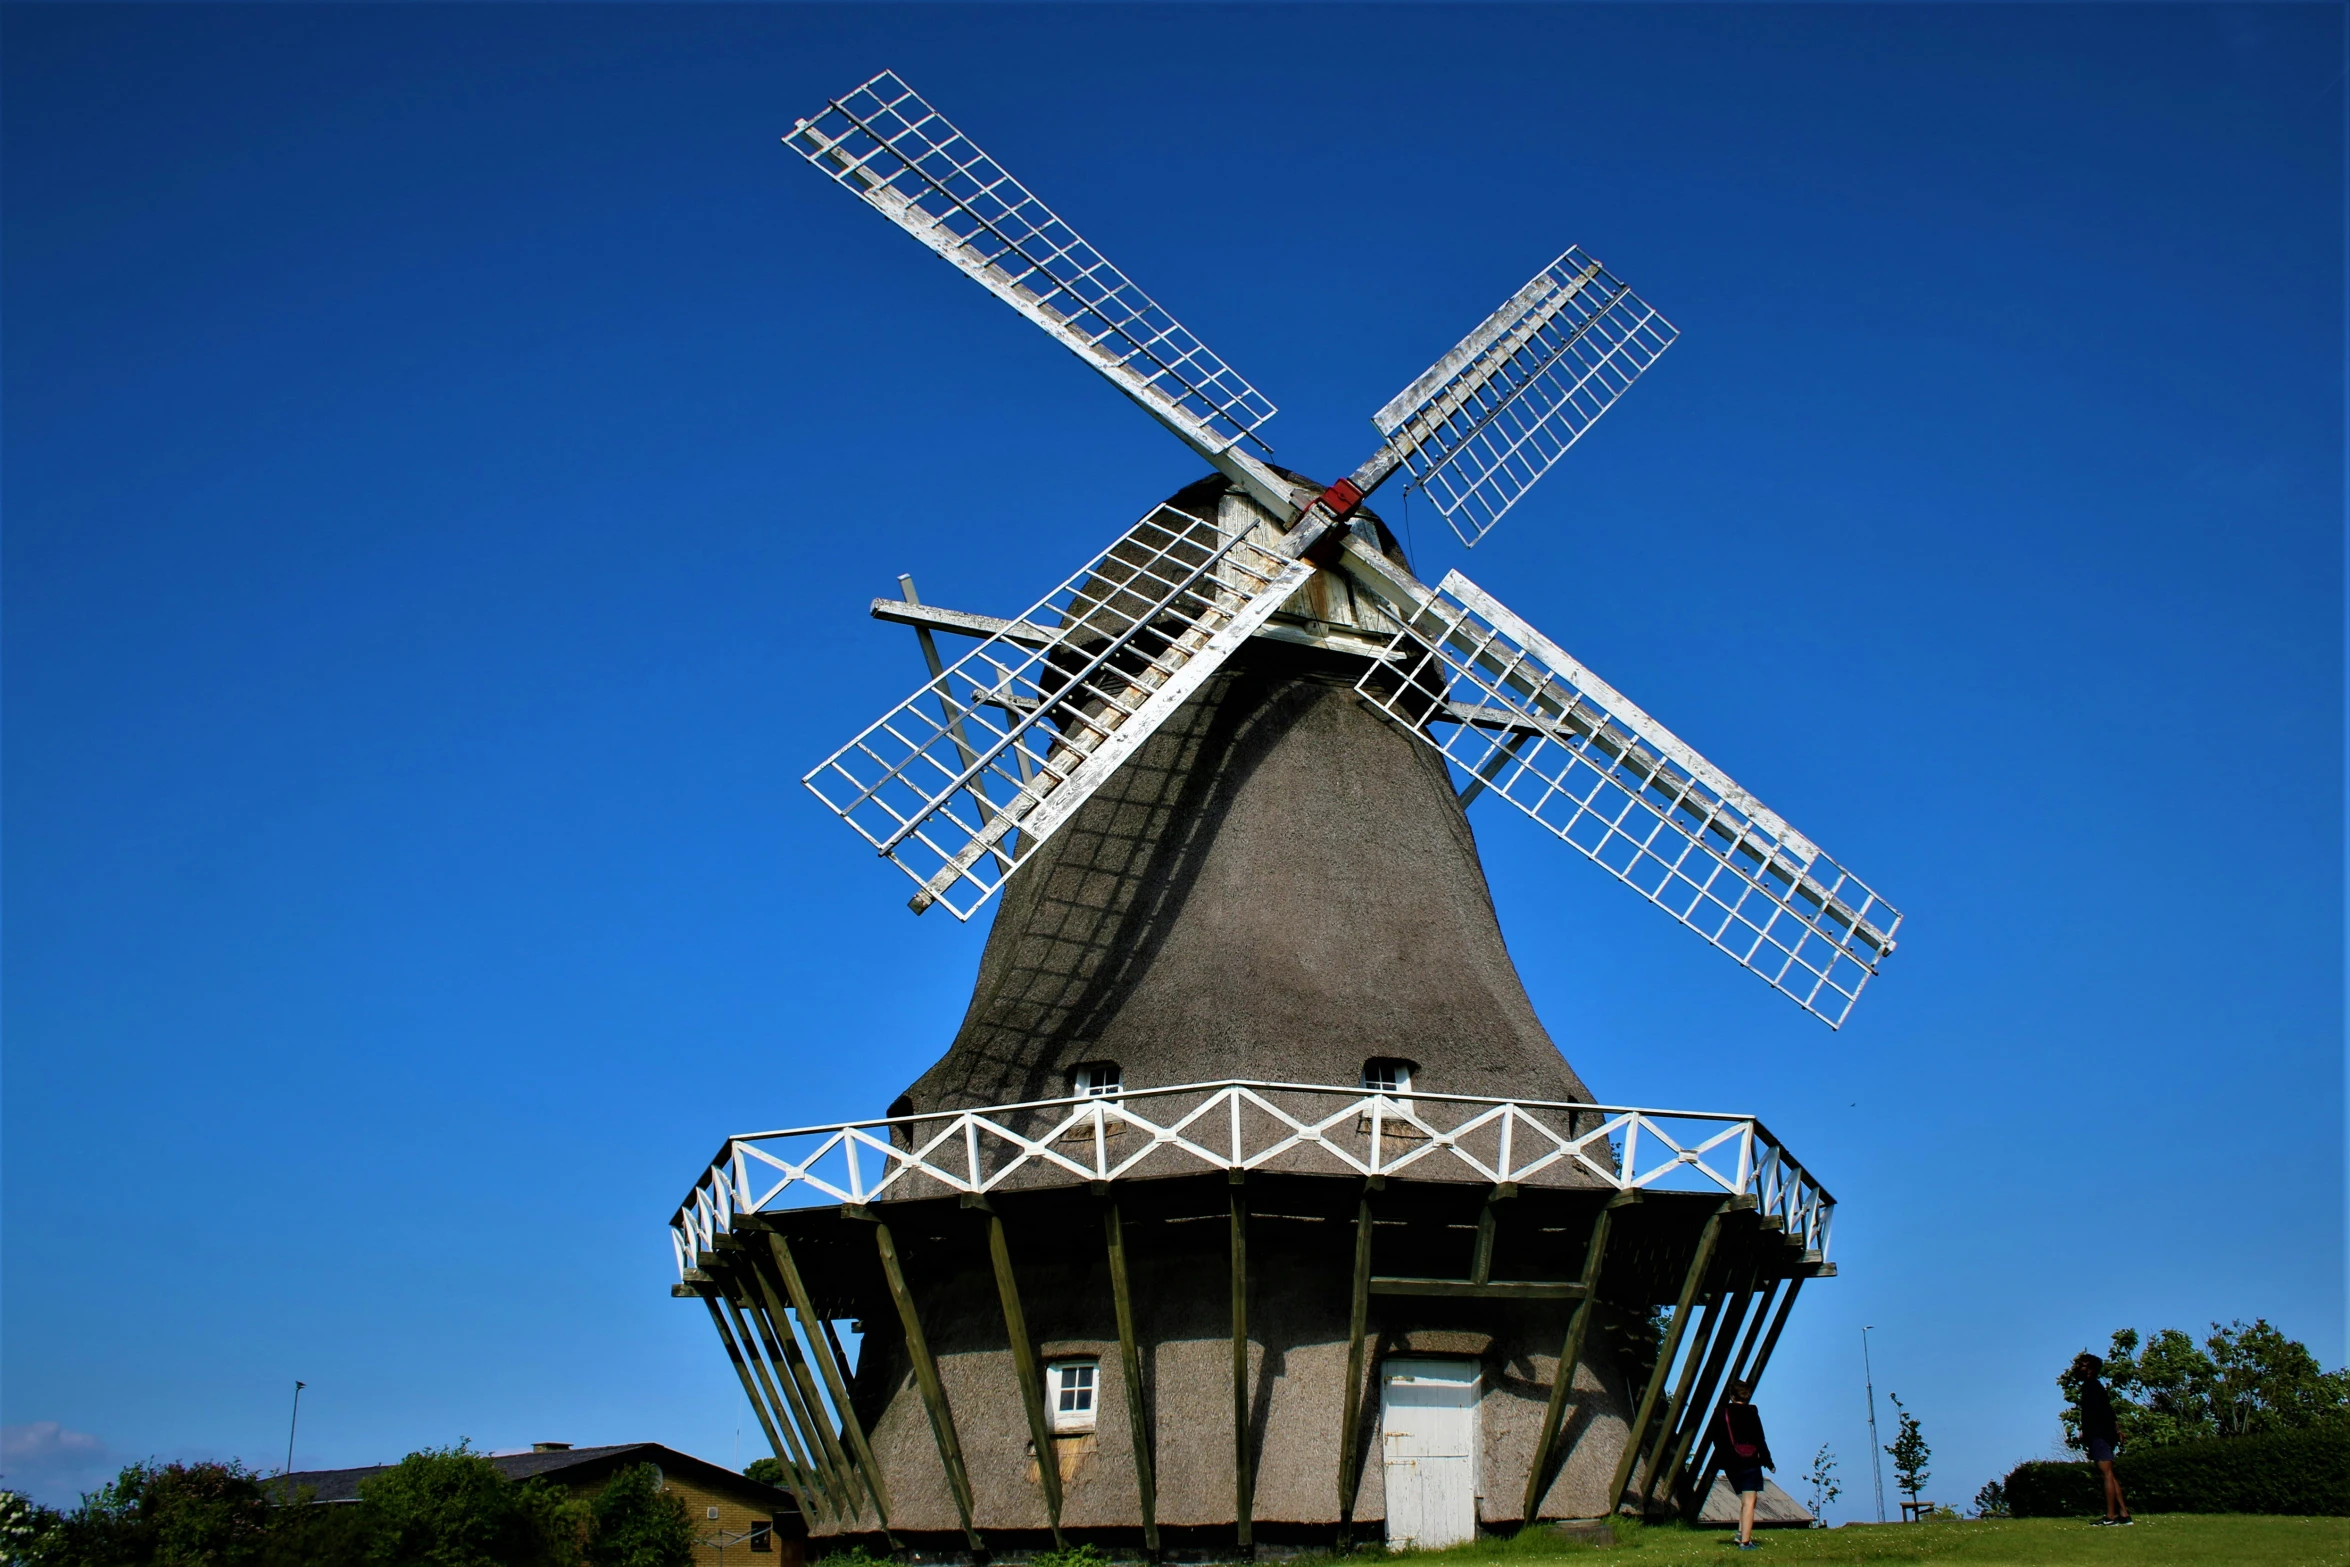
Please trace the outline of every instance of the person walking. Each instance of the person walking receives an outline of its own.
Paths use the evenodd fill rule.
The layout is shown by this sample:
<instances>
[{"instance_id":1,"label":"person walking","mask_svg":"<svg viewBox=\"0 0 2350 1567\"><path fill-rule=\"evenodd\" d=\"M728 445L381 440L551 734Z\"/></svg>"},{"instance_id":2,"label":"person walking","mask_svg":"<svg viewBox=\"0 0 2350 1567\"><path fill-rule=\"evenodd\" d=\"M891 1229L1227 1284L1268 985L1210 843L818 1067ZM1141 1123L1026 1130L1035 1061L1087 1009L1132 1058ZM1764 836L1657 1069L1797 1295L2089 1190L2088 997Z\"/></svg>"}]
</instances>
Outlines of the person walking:
<instances>
[{"instance_id":1,"label":"person walking","mask_svg":"<svg viewBox=\"0 0 2350 1567\"><path fill-rule=\"evenodd\" d=\"M1760 1416L1751 1401L1751 1384L1743 1380L1728 1383L1712 1435L1716 1453L1739 1500L1738 1549L1756 1549L1752 1536L1757 1499L1764 1485L1763 1470L1775 1467Z\"/></svg>"},{"instance_id":2,"label":"person walking","mask_svg":"<svg viewBox=\"0 0 2350 1567\"><path fill-rule=\"evenodd\" d=\"M2078 1402L2080 1430L2088 1455L2102 1476L2106 1515L2096 1526L2125 1526L2133 1524L2115 1470L2116 1449L2119 1442L2118 1421L2107 1389L2100 1380L2103 1364L2101 1358L2085 1352L2077 1357L2072 1367L2078 1382Z\"/></svg>"}]
</instances>

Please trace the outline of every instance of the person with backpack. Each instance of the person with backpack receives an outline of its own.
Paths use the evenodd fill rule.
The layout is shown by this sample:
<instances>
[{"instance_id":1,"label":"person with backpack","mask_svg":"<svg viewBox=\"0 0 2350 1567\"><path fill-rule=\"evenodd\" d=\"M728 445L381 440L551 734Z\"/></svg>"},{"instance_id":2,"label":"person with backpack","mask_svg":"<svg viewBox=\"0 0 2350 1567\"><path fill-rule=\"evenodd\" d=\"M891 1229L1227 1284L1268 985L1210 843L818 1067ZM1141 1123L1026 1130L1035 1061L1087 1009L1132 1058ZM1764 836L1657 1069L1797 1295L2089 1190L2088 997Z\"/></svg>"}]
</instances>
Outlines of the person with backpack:
<instances>
[{"instance_id":1,"label":"person with backpack","mask_svg":"<svg viewBox=\"0 0 2350 1567\"><path fill-rule=\"evenodd\" d=\"M2077 1357L2072 1368L2078 1382L2079 1430L2089 1457L2102 1476L2106 1515L2097 1526L2125 1526L2133 1524L2115 1470L2116 1449L2120 1439L2118 1422L2109 1393L2100 1380L2103 1364L2101 1358L2085 1352Z\"/></svg>"},{"instance_id":2,"label":"person with backpack","mask_svg":"<svg viewBox=\"0 0 2350 1567\"><path fill-rule=\"evenodd\" d=\"M1775 1467L1759 1413L1751 1403L1752 1385L1739 1379L1728 1383L1713 1433L1715 1452L1740 1502L1737 1549L1756 1549L1752 1536L1757 1499L1764 1485L1763 1469Z\"/></svg>"}]
</instances>

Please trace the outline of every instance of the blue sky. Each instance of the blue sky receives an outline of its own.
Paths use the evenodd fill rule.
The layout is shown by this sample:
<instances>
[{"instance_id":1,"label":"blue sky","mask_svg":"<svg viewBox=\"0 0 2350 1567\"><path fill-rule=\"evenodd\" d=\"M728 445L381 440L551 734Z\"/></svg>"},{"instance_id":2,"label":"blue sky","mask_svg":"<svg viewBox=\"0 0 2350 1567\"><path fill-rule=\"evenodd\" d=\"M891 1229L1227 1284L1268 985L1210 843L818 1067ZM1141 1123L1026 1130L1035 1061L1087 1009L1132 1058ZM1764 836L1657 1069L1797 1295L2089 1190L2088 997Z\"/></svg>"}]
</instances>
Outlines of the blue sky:
<instances>
[{"instance_id":1,"label":"blue sky","mask_svg":"<svg viewBox=\"0 0 2350 1567\"><path fill-rule=\"evenodd\" d=\"M1511 946L1554 1037L1603 1100L1758 1111L1838 1194L1837 1281L1808 1290L1763 1394L1782 1455L1836 1447L1850 1516L1868 1488L1857 1327L1874 1322L1877 1383L1922 1415L1946 1502L2055 1440L2058 1365L2111 1331L2263 1316L2343 1361L2342 32L2334 7L1353 9L211 8L11 7L4 27L5 971L5 1416L8 1478L54 1500L145 1454L282 1460L291 1381L306 1379L300 1466L385 1461L421 1443L656 1440L729 1461L744 1412L699 1311L668 1299L667 1210L727 1131L876 1114L951 1036L985 931L903 911L903 887L797 787L797 776L920 678L913 640L863 613L906 570L932 602L1003 614L1025 605L1198 465L1094 377L780 148L792 120L885 65L899 69L1275 400L1278 460L1327 476L1368 451L1367 414L1569 241L1605 259L1683 329L1677 347L1472 557L1415 503L1408 530L1424 577L1459 564L1886 891L1910 916L1902 949L1842 1033L1830 1033L1490 799L1473 813Z\"/></svg>"}]
</instances>

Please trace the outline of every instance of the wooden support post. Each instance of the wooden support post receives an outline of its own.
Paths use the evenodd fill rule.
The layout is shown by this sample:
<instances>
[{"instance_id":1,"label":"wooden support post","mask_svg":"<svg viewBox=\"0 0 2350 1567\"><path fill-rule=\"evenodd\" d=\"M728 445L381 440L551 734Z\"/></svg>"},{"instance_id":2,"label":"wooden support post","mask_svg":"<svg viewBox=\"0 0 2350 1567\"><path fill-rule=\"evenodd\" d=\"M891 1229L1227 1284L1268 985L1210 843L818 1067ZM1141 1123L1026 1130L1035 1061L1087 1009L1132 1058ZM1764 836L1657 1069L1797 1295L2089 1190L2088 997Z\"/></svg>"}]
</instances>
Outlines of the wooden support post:
<instances>
[{"instance_id":1,"label":"wooden support post","mask_svg":"<svg viewBox=\"0 0 2350 1567\"><path fill-rule=\"evenodd\" d=\"M1752 1386L1759 1387L1765 1369L1790 1313L1796 1296L1804 1280L1799 1276L1790 1280L1769 1329L1753 1361L1741 1377Z\"/></svg>"},{"instance_id":2,"label":"wooden support post","mask_svg":"<svg viewBox=\"0 0 2350 1567\"><path fill-rule=\"evenodd\" d=\"M972 1495L950 1409L887 1223L872 1218L877 1248L888 1288L901 1321L907 1349L970 1549L976 1556L985 1552L985 1544L975 1525Z\"/></svg>"},{"instance_id":3,"label":"wooden support post","mask_svg":"<svg viewBox=\"0 0 2350 1567\"><path fill-rule=\"evenodd\" d=\"M1155 1510L1155 1476L1146 1414L1142 1370L1127 1272L1120 1207L1114 1198L1105 1204L1103 1214L1109 1269L1119 1337L1122 1370L1145 1549L1152 1562L1159 1558L1160 1546Z\"/></svg>"},{"instance_id":4,"label":"wooden support post","mask_svg":"<svg viewBox=\"0 0 2350 1567\"><path fill-rule=\"evenodd\" d=\"M779 1427L799 1449L812 1449L812 1435L799 1427L793 1410L781 1393L766 1364L762 1362L750 1327L742 1317L738 1306L729 1293L720 1296L728 1317L741 1342L746 1357L774 1412ZM836 1482L812 1461L806 1471L818 1499L835 1518L847 1517L847 1507L836 1489Z\"/></svg>"},{"instance_id":5,"label":"wooden support post","mask_svg":"<svg viewBox=\"0 0 2350 1567\"><path fill-rule=\"evenodd\" d=\"M966 1198L965 1203L982 1208L987 1228L989 1251L1010 1347L1038 1463L1039 1476L1055 1550L1067 1549L1061 1528L1062 1490L1055 1447L1047 1418L1039 1369L1013 1270L1003 1218L982 1198Z\"/></svg>"},{"instance_id":6,"label":"wooden support post","mask_svg":"<svg viewBox=\"0 0 2350 1567\"><path fill-rule=\"evenodd\" d=\"M1250 1392L1247 1319L1247 1199L1241 1171L1230 1173L1229 1200L1231 1293L1231 1365L1236 1525L1236 1545L1243 1558L1253 1557L1253 1467L1250 1436Z\"/></svg>"},{"instance_id":7,"label":"wooden support post","mask_svg":"<svg viewBox=\"0 0 2350 1567\"><path fill-rule=\"evenodd\" d=\"M817 1315L786 1238L772 1229L766 1232L770 1255L792 1306L802 1324L822 1327L822 1340L811 1330L810 1340L817 1353L818 1366L865 1481L865 1490L872 1500L882 1528L894 1551L896 1543L890 1532L888 1496L882 1473L854 1408L846 1378L846 1360L829 1321Z\"/></svg>"},{"instance_id":8,"label":"wooden support post","mask_svg":"<svg viewBox=\"0 0 2350 1567\"><path fill-rule=\"evenodd\" d=\"M1472 1260L1469 1283L1483 1287L1490 1281L1493 1256L1498 1226L1498 1204L1516 1196L1518 1188L1513 1182L1497 1185L1488 1193L1480 1214Z\"/></svg>"},{"instance_id":9,"label":"wooden support post","mask_svg":"<svg viewBox=\"0 0 2350 1567\"><path fill-rule=\"evenodd\" d=\"M852 1515L862 1505L854 1467L838 1439L774 1282L756 1264L753 1254L746 1253L743 1269L756 1283L760 1294L746 1299L746 1306L760 1328L788 1400L810 1437L811 1455L832 1479Z\"/></svg>"},{"instance_id":10,"label":"wooden support post","mask_svg":"<svg viewBox=\"0 0 2350 1567\"><path fill-rule=\"evenodd\" d=\"M746 1361L722 1313L717 1298L703 1294L702 1299L757 1418L770 1444L771 1451L791 1475L791 1487L805 1514L813 1516L822 1501L801 1468L794 1449L787 1448L762 1397L755 1387Z\"/></svg>"},{"instance_id":11,"label":"wooden support post","mask_svg":"<svg viewBox=\"0 0 2350 1567\"><path fill-rule=\"evenodd\" d=\"M1717 1402L1717 1393L1740 1329L1755 1300L1753 1269L1749 1267L1745 1284L1735 1294L1712 1338L1704 1366L1684 1407L1681 1420L1660 1475L1653 1477L1645 1495L1652 1501L1668 1502L1691 1449L1705 1430Z\"/></svg>"},{"instance_id":12,"label":"wooden support post","mask_svg":"<svg viewBox=\"0 0 2350 1567\"><path fill-rule=\"evenodd\" d=\"M1571 1317L1538 1436L1526 1488L1522 1512L1523 1524L1530 1526L1537 1521L1539 1502L1549 1487L1552 1450L1561 1429L1573 1379L1597 1304L1598 1288L1615 1209L1638 1200L1638 1193L1625 1193L1612 1198L1601 1207L1589 1236L1580 1281L1584 1291Z\"/></svg>"},{"instance_id":13,"label":"wooden support post","mask_svg":"<svg viewBox=\"0 0 2350 1567\"><path fill-rule=\"evenodd\" d=\"M1685 1340L1678 1375L1674 1378L1672 1388L1658 1410L1653 1434L1647 1442L1646 1463L1631 1492L1633 1500L1644 1510L1648 1496L1661 1472L1667 1451L1689 1399L1690 1390L1702 1360L1713 1343L1731 1292L1726 1289L1708 1292L1701 1306L1694 1338Z\"/></svg>"},{"instance_id":14,"label":"wooden support post","mask_svg":"<svg viewBox=\"0 0 2350 1567\"><path fill-rule=\"evenodd\" d=\"M1609 1511L1614 1511L1623 1496L1665 1380L1687 1326L1690 1311L1702 1283L1730 1204L1727 1200L1707 1219L1675 1309L1673 1319L1659 1348L1658 1357L1645 1388L1607 1494Z\"/></svg>"},{"instance_id":15,"label":"wooden support post","mask_svg":"<svg viewBox=\"0 0 2350 1567\"><path fill-rule=\"evenodd\" d=\"M1339 1544L1342 1549L1350 1546L1354 1507L1360 1479L1358 1447L1364 1385L1367 1315L1374 1232L1370 1195L1371 1185L1368 1181L1358 1201L1351 1295L1349 1348L1343 1406L1339 1472Z\"/></svg>"},{"instance_id":16,"label":"wooden support post","mask_svg":"<svg viewBox=\"0 0 2350 1567\"><path fill-rule=\"evenodd\" d=\"M1727 1384L1745 1379L1755 1343L1768 1319L1781 1281L1774 1280L1766 1283L1748 1320L1743 1341L1733 1355L1721 1389L1707 1412L1690 1459L1690 1484L1695 1488L1702 1488L1711 1471L1714 1446L1713 1435L1716 1417L1726 1396ZM1702 1507L1703 1491L1699 1489L1695 1505Z\"/></svg>"}]
</instances>

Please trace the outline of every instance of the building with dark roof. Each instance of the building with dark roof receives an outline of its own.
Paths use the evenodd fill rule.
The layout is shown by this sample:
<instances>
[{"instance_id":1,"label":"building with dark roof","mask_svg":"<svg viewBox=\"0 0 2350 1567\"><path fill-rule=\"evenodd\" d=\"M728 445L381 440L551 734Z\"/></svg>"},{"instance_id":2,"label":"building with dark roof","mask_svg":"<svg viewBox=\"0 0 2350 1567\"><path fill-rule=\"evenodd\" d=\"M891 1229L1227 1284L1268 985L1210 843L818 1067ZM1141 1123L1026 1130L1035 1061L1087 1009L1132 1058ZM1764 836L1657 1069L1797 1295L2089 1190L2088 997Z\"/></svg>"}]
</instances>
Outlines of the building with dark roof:
<instances>
[{"instance_id":1,"label":"building with dark roof","mask_svg":"<svg viewBox=\"0 0 2350 1567\"><path fill-rule=\"evenodd\" d=\"M780 1567L802 1567L807 1530L791 1493L655 1442L574 1448L568 1443L539 1443L527 1452L483 1455L511 1482L545 1479L580 1495L591 1496L622 1469L649 1462L660 1472L664 1489L680 1496L696 1529L696 1563L773 1561ZM358 1502L361 1483L395 1466L376 1465L351 1468L295 1472L286 1478L316 1505Z\"/></svg>"}]
</instances>

